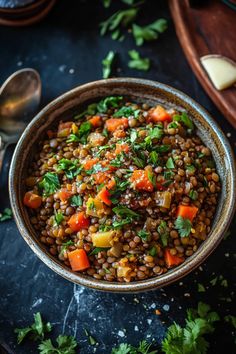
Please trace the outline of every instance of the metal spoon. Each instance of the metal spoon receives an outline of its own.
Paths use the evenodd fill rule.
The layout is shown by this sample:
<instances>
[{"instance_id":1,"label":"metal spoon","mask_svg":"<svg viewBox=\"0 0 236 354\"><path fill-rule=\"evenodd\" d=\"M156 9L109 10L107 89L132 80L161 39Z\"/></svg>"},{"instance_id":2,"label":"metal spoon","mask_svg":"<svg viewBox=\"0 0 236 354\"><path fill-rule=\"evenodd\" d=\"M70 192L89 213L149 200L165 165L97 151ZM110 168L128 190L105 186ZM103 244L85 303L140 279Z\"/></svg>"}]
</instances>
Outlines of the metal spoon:
<instances>
[{"instance_id":1,"label":"metal spoon","mask_svg":"<svg viewBox=\"0 0 236 354\"><path fill-rule=\"evenodd\" d=\"M16 143L24 129L32 117L37 111L41 96L41 80L37 71L33 69L27 68L15 72L6 80L0 89L0 172L4 153L8 145Z\"/></svg>"}]
</instances>

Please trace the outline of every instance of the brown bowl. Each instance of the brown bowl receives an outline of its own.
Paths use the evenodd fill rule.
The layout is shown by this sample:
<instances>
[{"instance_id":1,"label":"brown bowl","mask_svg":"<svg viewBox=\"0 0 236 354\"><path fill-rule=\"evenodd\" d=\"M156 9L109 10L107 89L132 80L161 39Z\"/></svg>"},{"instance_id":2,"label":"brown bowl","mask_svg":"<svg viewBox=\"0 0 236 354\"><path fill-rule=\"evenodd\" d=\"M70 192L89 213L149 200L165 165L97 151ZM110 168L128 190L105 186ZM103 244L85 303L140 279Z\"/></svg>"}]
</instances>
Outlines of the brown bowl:
<instances>
[{"instance_id":1,"label":"brown bowl","mask_svg":"<svg viewBox=\"0 0 236 354\"><path fill-rule=\"evenodd\" d=\"M98 290L118 292L133 292L144 291L162 287L180 279L201 264L211 253L222 239L230 223L235 207L236 194L235 185L235 169L233 153L227 140L217 124L201 106L185 94L169 86L157 82L140 79L126 78L117 78L92 82L76 88L64 94L46 106L32 121L26 128L17 145L11 164L10 170L9 185L11 205L18 228L22 236L37 256L54 271L72 282ZM211 231L207 238L195 253L179 266L162 275L141 281L127 283L109 282L100 280L78 273L74 272L51 255L39 240L30 222L28 213L22 202L23 196L25 191L23 182L26 175L29 164L32 159L37 148L37 143L51 126L63 119L67 119L78 113L89 103L111 95L121 95L126 96L135 101L152 103L163 102L171 107L180 107L186 109L192 117L197 129L197 133L205 143L212 151L222 183L222 190Z\"/></svg>"}]
</instances>

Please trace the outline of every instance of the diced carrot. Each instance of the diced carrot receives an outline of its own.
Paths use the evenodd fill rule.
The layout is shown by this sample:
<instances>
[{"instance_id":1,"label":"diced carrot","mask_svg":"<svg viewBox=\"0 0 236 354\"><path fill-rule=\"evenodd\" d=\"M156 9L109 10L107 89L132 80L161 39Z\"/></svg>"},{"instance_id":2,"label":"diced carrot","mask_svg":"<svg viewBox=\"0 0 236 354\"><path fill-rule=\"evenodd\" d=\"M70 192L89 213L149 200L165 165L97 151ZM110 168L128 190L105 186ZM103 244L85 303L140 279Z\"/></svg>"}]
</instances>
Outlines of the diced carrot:
<instances>
[{"instance_id":1,"label":"diced carrot","mask_svg":"<svg viewBox=\"0 0 236 354\"><path fill-rule=\"evenodd\" d=\"M105 154L105 158L109 160L111 160L115 159L116 155L115 152L113 152L107 151Z\"/></svg>"},{"instance_id":2,"label":"diced carrot","mask_svg":"<svg viewBox=\"0 0 236 354\"><path fill-rule=\"evenodd\" d=\"M61 189L58 193L58 195L59 199L63 202L67 201L72 195L72 193L66 189Z\"/></svg>"},{"instance_id":3,"label":"diced carrot","mask_svg":"<svg viewBox=\"0 0 236 354\"><path fill-rule=\"evenodd\" d=\"M155 123L167 121L171 122L170 121L172 120L171 116L162 106L158 105L154 108L150 109L148 117L148 121L151 121Z\"/></svg>"},{"instance_id":4,"label":"diced carrot","mask_svg":"<svg viewBox=\"0 0 236 354\"><path fill-rule=\"evenodd\" d=\"M117 130L119 128L128 128L128 119L126 118L111 118L106 121L106 127L109 132L113 132Z\"/></svg>"},{"instance_id":5,"label":"diced carrot","mask_svg":"<svg viewBox=\"0 0 236 354\"><path fill-rule=\"evenodd\" d=\"M118 169L114 166L110 165L110 162L105 160L103 161L100 162L100 163L102 167L106 168L106 173L108 173L116 171Z\"/></svg>"},{"instance_id":6,"label":"diced carrot","mask_svg":"<svg viewBox=\"0 0 236 354\"><path fill-rule=\"evenodd\" d=\"M69 122L60 122L59 126L58 127L58 132L67 128L71 128L73 123L72 121L67 121Z\"/></svg>"},{"instance_id":7,"label":"diced carrot","mask_svg":"<svg viewBox=\"0 0 236 354\"><path fill-rule=\"evenodd\" d=\"M112 202L110 199L111 196L107 188L105 187L101 189L97 196L102 202L109 206L113 203Z\"/></svg>"},{"instance_id":8,"label":"diced carrot","mask_svg":"<svg viewBox=\"0 0 236 354\"><path fill-rule=\"evenodd\" d=\"M93 159L90 159L86 161L85 162L83 165L84 170L89 170L100 160L97 158Z\"/></svg>"},{"instance_id":9,"label":"diced carrot","mask_svg":"<svg viewBox=\"0 0 236 354\"><path fill-rule=\"evenodd\" d=\"M196 215L198 211L198 208L195 206L179 205L177 212L177 217L180 216L184 218L188 219L192 222Z\"/></svg>"},{"instance_id":10,"label":"diced carrot","mask_svg":"<svg viewBox=\"0 0 236 354\"><path fill-rule=\"evenodd\" d=\"M184 258L183 257L179 257L175 255L171 255L170 251L169 249L165 249L164 253L164 257L166 264L168 268L175 266L177 266L183 262L184 260Z\"/></svg>"},{"instance_id":11,"label":"diced carrot","mask_svg":"<svg viewBox=\"0 0 236 354\"><path fill-rule=\"evenodd\" d=\"M68 253L68 257L71 267L73 271L81 271L86 269L90 267L90 263L87 255L84 249L77 249Z\"/></svg>"},{"instance_id":12,"label":"diced carrot","mask_svg":"<svg viewBox=\"0 0 236 354\"><path fill-rule=\"evenodd\" d=\"M125 138L126 137L126 133L123 129L119 129L117 130L113 133L113 136L116 138Z\"/></svg>"},{"instance_id":13,"label":"diced carrot","mask_svg":"<svg viewBox=\"0 0 236 354\"><path fill-rule=\"evenodd\" d=\"M99 184L106 183L108 181L109 177L107 173L105 172L99 172L97 173L92 175L92 177L94 181L95 184Z\"/></svg>"},{"instance_id":14,"label":"diced carrot","mask_svg":"<svg viewBox=\"0 0 236 354\"><path fill-rule=\"evenodd\" d=\"M113 177L107 184L106 186L108 190L109 190L113 189L116 185L115 179Z\"/></svg>"},{"instance_id":15,"label":"diced carrot","mask_svg":"<svg viewBox=\"0 0 236 354\"><path fill-rule=\"evenodd\" d=\"M42 198L38 195L30 191L25 193L23 201L24 205L29 207L33 209L39 208L41 206L42 202Z\"/></svg>"},{"instance_id":16,"label":"diced carrot","mask_svg":"<svg viewBox=\"0 0 236 354\"><path fill-rule=\"evenodd\" d=\"M148 176L148 171L144 170L135 170L132 175L130 179L133 184L134 189L141 190L143 190L151 192L153 191L153 185L149 179Z\"/></svg>"},{"instance_id":17,"label":"diced carrot","mask_svg":"<svg viewBox=\"0 0 236 354\"><path fill-rule=\"evenodd\" d=\"M129 145L125 143L121 144L116 144L115 154L117 155L121 153L122 152L128 153L129 151Z\"/></svg>"},{"instance_id":18,"label":"diced carrot","mask_svg":"<svg viewBox=\"0 0 236 354\"><path fill-rule=\"evenodd\" d=\"M80 213L76 213L71 216L68 222L69 227L75 232L82 230L80 229L85 229L89 227L90 223L89 219L86 217L84 212L78 212Z\"/></svg>"},{"instance_id":19,"label":"diced carrot","mask_svg":"<svg viewBox=\"0 0 236 354\"><path fill-rule=\"evenodd\" d=\"M90 119L89 120L89 121L92 125L95 129L96 128L100 126L101 126L102 122L102 120L100 116L94 116Z\"/></svg>"}]
</instances>

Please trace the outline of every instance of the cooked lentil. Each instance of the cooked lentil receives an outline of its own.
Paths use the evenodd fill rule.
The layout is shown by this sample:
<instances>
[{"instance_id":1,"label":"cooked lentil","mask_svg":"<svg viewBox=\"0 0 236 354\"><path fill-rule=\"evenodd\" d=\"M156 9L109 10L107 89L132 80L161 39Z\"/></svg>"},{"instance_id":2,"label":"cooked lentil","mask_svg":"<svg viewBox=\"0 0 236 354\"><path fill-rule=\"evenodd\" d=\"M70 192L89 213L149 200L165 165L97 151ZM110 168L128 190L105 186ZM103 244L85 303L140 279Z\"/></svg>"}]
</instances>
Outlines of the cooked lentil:
<instances>
[{"instance_id":1,"label":"cooked lentil","mask_svg":"<svg viewBox=\"0 0 236 354\"><path fill-rule=\"evenodd\" d=\"M159 105L151 108L146 104L141 105L127 101L122 97L108 97L96 104L89 106L87 111L76 117L73 121L61 122L57 128L47 132L47 137L39 143L39 150L29 168L25 186L27 191L24 197L24 203L28 208L31 222L38 234L41 242L47 245L50 252L73 270L82 272L99 280L126 282L145 279L165 273L169 268L177 266L194 253L209 234L217 203L218 196L221 189L220 182L210 150L196 134L192 120L186 114Z\"/></svg>"}]
</instances>

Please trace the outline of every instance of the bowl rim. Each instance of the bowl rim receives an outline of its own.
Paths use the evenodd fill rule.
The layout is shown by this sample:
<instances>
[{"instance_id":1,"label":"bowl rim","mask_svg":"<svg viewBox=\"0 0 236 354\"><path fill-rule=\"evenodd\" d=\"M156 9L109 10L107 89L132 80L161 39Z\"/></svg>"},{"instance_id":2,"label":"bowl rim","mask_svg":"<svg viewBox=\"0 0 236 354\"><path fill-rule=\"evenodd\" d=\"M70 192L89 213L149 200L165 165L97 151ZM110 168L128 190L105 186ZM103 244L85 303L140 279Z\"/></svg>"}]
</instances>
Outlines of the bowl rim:
<instances>
[{"instance_id":1,"label":"bowl rim","mask_svg":"<svg viewBox=\"0 0 236 354\"><path fill-rule=\"evenodd\" d=\"M214 250L218 246L229 226L234 214L236 197L236 189L235 191L236 178L234 156L230 144L221 129L206 110L198 103L183 92L168 85L155 81L137 78L132 78L126 77L124 78L114 78L110 79L93 81L76 87L59 96L44 107L32 120L26 128L20 138L14 152L10 166L9 177L9 187L10 201L14 217L19 231L26 242L36 255L50 268L55 272L64 278L77 284L97 290L122 293L129 292L138 292L156 289L170 284L187 275L200 265ZM55 110L58 104L65 102L73 95L82 91L87 91L98 86L111 86L114 84L126 84L136 85L136 84L150 87L152 89L158 89L175 96L186 103L204 119L208 126L214 127L214 129L229 163L229 168L230 188L226 195L226 199L229 206L229 211L224 221L219 226L214 235L214 243L212 237L204 240L204 247L198 249L194 257L187 258L184 263L162 275L144 280L127 283L111 282L100 280L71 271L47 252L34 240L23 221L16 191L15 180L17 173L15 166L17 161L20 157L22 145L30 130L48 111Z\"/></svg>"}]
</instances>

